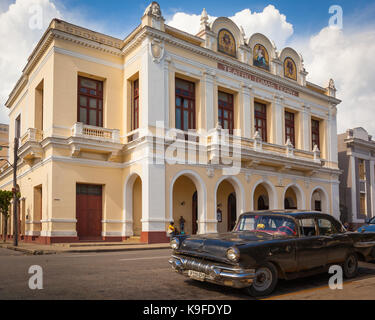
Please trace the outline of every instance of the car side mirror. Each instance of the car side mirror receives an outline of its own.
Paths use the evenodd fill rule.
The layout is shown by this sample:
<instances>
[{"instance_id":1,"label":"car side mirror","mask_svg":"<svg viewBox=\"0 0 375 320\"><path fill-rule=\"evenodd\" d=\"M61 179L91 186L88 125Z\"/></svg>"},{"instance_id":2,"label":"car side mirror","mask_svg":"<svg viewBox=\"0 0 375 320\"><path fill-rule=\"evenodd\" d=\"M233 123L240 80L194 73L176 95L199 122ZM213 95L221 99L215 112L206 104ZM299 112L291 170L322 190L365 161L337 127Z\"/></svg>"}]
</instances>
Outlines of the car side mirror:
<instances>
[{"instance_id":1,"label":"car side mirror","mask_svg":"<svg viewBox=\"0 0 375 320\"><path fill-rule=\"evenodd\" d=\"M370 219L367 218L365 221L366 224L370 224Z\"/></svg>"}]
</instances>

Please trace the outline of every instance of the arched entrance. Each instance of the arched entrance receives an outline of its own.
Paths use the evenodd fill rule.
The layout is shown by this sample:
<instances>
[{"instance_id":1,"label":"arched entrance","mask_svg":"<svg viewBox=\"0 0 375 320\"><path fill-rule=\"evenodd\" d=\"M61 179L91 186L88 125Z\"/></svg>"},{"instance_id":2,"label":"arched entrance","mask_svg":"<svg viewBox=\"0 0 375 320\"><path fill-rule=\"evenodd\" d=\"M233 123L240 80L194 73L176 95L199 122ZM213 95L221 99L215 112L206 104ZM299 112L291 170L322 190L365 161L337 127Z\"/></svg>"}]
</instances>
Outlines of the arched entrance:
<instances>
[{"instance_id":1,"label":"arched entrance","mask_svg":"<svg viewBox=\"0 0 375 320\"><path fill-rule=\"evenodd\" d=\"M311 210L320 212L329 213L328 202L328 197L326 193L323 189L319 188L315 188L312 192L311 199Z\"/></svg>"},{"instance_id":2,"label":"arched entrance","mask_svg":"<svg viewBox=\"0 0 375 320\"><path fill-rule=\"evenodd\" d=\"M184 170L175 175L170 184L169 191L169 221L174 221L176 226L180 231L180 227L179 223L182 215L184 220L185 230L185 234L192 234L193 232L202 234L207 232L206 201L207 197L205 184L201 177L194 170ZM195 197L194 195L196 191L197 195Z\"/></svg>"},{"instance_id":3,"label":"arched entrance","mask_svg":"<svg viewBox=\"0 0 375 320\"><path fill-rule=\"evenodd\" d=\"M216 190L216 208L217 230L218 233L224 233L230 231L232 231L235 226L237 221L237 217L241 214L241 187L237 183L237 181L232 181L228 178L229 179L224 178L223 180L219 180Z\"/></svg>"},{"instance_id":4,"label":"arched entrance","mask_svg":"<svg viewBox=\"0 0 375 320\"><path fill-rule=\"evenodd\" d=\"M129 237L133 236L140 237L142 232L142 182L141 177L137 174L132 174L127 180L125 186L125 233L124 231L125 236Z\"/></svg>"},{"instance_id":5,"label":"arched entrance","mask_svg":"<svg viewBox=\"0 0 375 320\"><path fill-rule=\"evenodd\" d=\"M178 230L181 231L182 223L185 234L197 234L198 230L198 205L199 198L197 189L194 182L187 176L183 175L178 178L174 184L173 189L173 219Z\"/></svg>"},{"instance_id":6,"label":"arched entrance","mask_svg":"<svg viewBox=\"0 0 375 320\"><path fill-rule=\"evenodd\" d=\"M279 208L277 194L276 189L272 183L266 180L259 180L254 186L251 193L251 201L250 210L254 211L269 210L274 210Z\"/></svg>"},{"instance_id":7,"label":"arched entrance","mask_svg":"<svg viewBox=\"0 0 375 320\"><path fill-rule=\"evenodd\" d=\"M268 192L264 185L262 184L261 184L257 186L254 192L254 199L253 197L254 205L254 210L257 211L268 210L270 209L269 202L269 197Z\"/></svg>"},{"instance_id":8,"label":"arched entrance","mask_svg":"<svg viewBox=\"0 0 375 320\"><path fill-rule=\"evenodd\" d=\"M284 195L284 208L287 210L296 210L294 209L304 210L305 208L304 195L301 189L298 185L294 184L293 184L286 187Z\"/></svg>"}]
</instances>

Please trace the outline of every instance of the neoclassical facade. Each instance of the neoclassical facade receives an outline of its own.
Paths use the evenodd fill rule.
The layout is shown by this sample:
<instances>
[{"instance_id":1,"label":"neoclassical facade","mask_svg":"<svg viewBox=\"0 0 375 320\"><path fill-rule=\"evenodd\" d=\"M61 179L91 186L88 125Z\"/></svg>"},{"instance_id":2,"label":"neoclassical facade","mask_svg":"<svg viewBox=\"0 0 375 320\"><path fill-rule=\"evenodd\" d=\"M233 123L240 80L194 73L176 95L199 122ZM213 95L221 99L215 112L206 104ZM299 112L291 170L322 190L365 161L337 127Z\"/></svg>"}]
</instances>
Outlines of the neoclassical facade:
<instances>
[{"instance_id":1,"label":"neoclassical facade","mask_svg":"<svg viewBox=\"0 0 375 320\"><path fill-rule=\"evenodd\" d=\"M20 140L18 182L21 191L20 210L21 232L25 240L46 243L98 239L115 241L137 236L146 243L166 241L166 227L171 220L179 227L182 220L186 234L230 231L240 213L252 210L293 208L324 211L339 218L339 174L337 152L336 106L340 103L332 79L326 89L308 81L301 55L291 48L277 50L273 43L262 34L245 35L242 28L224 16L209 24L206 10L202 12L200 31L195 36L166 25L159 6L154 1L146 10L139 25L124 41L55 19L31 54L23 73L7 101L10 120L10 142L17 136ZM11 190L13 169L3 166L0 183L1 188Z\"/></svg>"},{"instance_id":2,"label":"neoclassical facade","mask_svg":"<svg viewBox=\"0 0 375 320\"><path fill-rule=\"evenodd\" d=\"M343 172L340 178L340 203L342 215L342 220L351 224L354 229L364 224L366 220L375 217L375 142L364 128L356 128L352 129L348 129L346 133L338 135L338 147L339 167Z\"/></svg>"}]
</instances>

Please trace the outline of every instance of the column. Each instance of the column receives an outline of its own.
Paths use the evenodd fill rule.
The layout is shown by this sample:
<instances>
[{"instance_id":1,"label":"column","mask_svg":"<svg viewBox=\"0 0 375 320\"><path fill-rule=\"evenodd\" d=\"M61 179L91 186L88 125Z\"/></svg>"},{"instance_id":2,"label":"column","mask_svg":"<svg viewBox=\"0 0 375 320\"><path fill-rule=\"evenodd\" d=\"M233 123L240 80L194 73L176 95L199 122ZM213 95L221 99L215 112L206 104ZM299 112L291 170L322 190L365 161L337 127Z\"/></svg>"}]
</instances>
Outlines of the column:
<instances>
[{"instance_id":1,"label":"column","mask_svg":"<svg viewBox=\"0 0 375 320\"><path fill-rule=\"evenodd\" d=\"M308 106L304 106L304 110L303 110L301 115L302 121L301 129L302 131L302 136L301 134L302 140L302 148L303 150L311 152L313 150L313 146L311 146L311 108Z\"/></svg>"},{"instance_id":2,"label":"column","mask_svg":"<svg viewBox=\"0 0 375 320\"><path fill-rule=\"evenodd\" d=\"M370 160L370 183L371 201L371 213L372 217L375 217L375 171L375 160Z\"/></svg>"},{"instance_id":3,"label":"column","mask_svg":"<svg viewBox=\"0 0 375 320\"><path fill-rule=\"evenodd\" d=\"M357 219L357 189L356 170L356 163L355 158L352 154L350 157L350 172L351 176L349 177L348 177L350 184L351 185L347 186L351 188L351 194L352 216L351 218L354 223Z\"/></svg>"},{"instance_id":4,"label":"column","mask_svg":"<svg viewBox=\"0 0 375 320\"><path fill-rule=\"evenodd\" d=\"M337 220L340 220L340 207L339 188L339 182L335 181L333 183L332 181L331 188L332 214Z\"/></svg>"},{"instance_id":5,"label":"column","mask_svg":"<svg viewBox=\"0 0 375 320\"><path fill-rule=\"evenodd\" d=\"M328 133L327 142L328 159L329 161L337 164L338 162L338 148L337 143L338 145L337 138L337 121L336 119L337 109L335 105L331 105L329 111L329 117L327 123L327 135Z\"/></svg>"},{"instance_id":6,"label":"column","mask_svg":"<svg viewBox=\"0 0 375 320\"><path fill-rule=\"evenodd\" d=\"M168 73L164 64L168 64L168 59L166 63L162 58L154 57L155 47L159 47L161 57L164 57L164 43L153 41L152 39L146 38L144 44L148 50L145 50L141 59L140 78L140 92L142 93L140 97L140 103L141 127L146 128L150 126L156 126L157 121L162 121L166 122L166 108L167 108L169 99L166 95L168 92L169 84L165 78ZM169 123L164 124L169 126Z\"/></svg>"},{"instance_id":7,"label":"column","mask_svg":"<svg viewBox=\"0 0 375 320\"><path fill-rule=\"evenodd\" d=\"M203 97L205 113L205 129L208 131L216 127L217 118L216 120L215 118L214 105L214 87L215 75L213 72L206 71L204 74L203 80L204 86L204 95Z\"/></svg>"},{"instance_id":8,"label":"column","mask_svg":"<svg viewBox=\"0 0 375 320\"><path fill-rule=\"evenodd\" d=\"M273 110L272 115L273 113L272 123L273 141L270 141L273 143L279 145L285 145L286 141L284 141L283 122L284 117L283 112L284 114L284 108L282 104L284 98L283 97L279 95L275 95L274 97Z\"/></svg>"},{"instance_id":9,"label":"column","mask_svg":"<svg viewBox=\"0 0 375 320\"><path fill-rule=\"evenodd\" d=\"M165 128L169 130L170 121L169 117L170 113L170 69L171 59L168 55L164 60L163 62L164 72L164 99L165 107L164 111L165 113L164 118Z\"/></svg>"},{"instance_id":10,"label":"column","mask_svg":"<svg viewBox=\"0 0 375 320\"><path fill-rule=\"evenodd\" d=\"M143 164L142 197L142 228L141 241L147 243L154 243L167 242L166 231L166 217L165 194L166 190L165 173L165 166L153 164L151 160L144 160Z\"/></svg>"},{"instance_id":11,"label":"column","mask_svg":"<svg viewBox=\"0 0 375 320\"><path fill-rule=\"evenodd\" d=\"M242 105L242 117L243 115L242 124L242 136L249 139L252 138L251 133L251 129L253 126L253 122L251 114L251 87L247 85L243 84L241 85Z\"/></svg>"}]
</instances>

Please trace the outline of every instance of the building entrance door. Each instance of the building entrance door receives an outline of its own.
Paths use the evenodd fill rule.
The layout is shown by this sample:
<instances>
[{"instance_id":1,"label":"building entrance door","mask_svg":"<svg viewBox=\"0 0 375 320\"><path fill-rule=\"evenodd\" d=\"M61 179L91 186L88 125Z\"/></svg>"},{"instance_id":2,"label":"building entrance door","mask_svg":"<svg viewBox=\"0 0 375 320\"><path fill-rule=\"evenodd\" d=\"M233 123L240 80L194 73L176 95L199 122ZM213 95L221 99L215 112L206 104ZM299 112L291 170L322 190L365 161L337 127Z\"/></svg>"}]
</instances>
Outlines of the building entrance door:
<instances>
[{"instance_id":1,"label":"building entrance door","mask_svg":"<svg viewBox=\"0 0 375 320\"><path fill-rule=\"evenodd\" d=\"M237 194L233 193L229 195L228 200L228 231L232 231L234 228L236 224L237 216L237 204L236 195Z\"/></svg>"},{"instance_id":2,"label":"building entrance door","mask_svg":"<svg viewBox=\"0 0 375 320\"><path fill-rule=\"evenodd\" d=\"M197 234L198 230L198 225L197 221L198 219L198 195L196 191L193 196L192 203L192 235Z\"/></svg>"},{"instance_id":3,"label":"building entrance door","mask_svg":"<svg viewBox=\"0 0 375 320\"><path fill-rule=\"evenodd\" d=\"M77 234L80 240L97 240L101 239L102 227L102 186L95 185L91 185L77 184L76 193L76 206L77 228Z\"/></svg>"}]
</instances>

